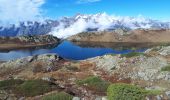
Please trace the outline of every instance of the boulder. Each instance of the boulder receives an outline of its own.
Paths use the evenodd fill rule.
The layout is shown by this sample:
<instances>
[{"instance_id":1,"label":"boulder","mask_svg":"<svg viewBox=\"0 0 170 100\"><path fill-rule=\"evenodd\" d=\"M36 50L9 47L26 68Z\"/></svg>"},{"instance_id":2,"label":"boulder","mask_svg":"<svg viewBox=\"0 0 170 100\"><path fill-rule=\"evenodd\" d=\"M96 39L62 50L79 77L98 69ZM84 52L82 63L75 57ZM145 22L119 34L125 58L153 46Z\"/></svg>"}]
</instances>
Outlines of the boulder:
<instances>
[{"instance_id":1,"label":"boulder","mask_svg":"<svg viewBox=\"0 0 170 100\"><path fill-rule=\"evenodd\" d=\"M122 59L117 56L108 55L104 55L104 56L93 58L88 60L91 61L95 63L96 63L96 67L99 69L102 69L106 71L110 72L114 69L118 68L119 67L118 64L121 60L124 60Z\"/></svg>"}]
</instances>

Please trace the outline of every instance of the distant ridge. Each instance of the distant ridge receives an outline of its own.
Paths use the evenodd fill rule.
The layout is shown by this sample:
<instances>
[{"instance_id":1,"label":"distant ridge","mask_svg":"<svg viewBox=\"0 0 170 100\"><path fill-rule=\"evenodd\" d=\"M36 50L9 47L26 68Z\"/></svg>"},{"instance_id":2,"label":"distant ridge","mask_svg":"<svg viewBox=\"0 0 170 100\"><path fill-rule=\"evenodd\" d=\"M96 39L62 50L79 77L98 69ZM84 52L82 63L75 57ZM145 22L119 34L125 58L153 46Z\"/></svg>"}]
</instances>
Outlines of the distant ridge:
<instances>
[{"instance_id":1,"label":"distant ridge","mask_svg":"<svg viewBox=\"0 0 170 100\"><path fill-rule=\"evenodd\" d=\"M64 17L58 20L46 20L43 22L33 22L29 21L25 22L21 22L17 25L13 24L11 24L7 27L4 26L0 24L0 36L9 36L28 35L34 35L51 34L56 36L60 38L66 38L70 36L74 35L78 33L84 32L95 31L111 31L119 28L120 29L132 30L137 29L150 29L154 30L161 29L170 29L170 22L166 22L142 17L143 16L133 17L127 17L115 16L109 15L105 13L100 13L96 14L87 15L83 14L78 14L72 17Z\"/></svg>"}]
</instances>

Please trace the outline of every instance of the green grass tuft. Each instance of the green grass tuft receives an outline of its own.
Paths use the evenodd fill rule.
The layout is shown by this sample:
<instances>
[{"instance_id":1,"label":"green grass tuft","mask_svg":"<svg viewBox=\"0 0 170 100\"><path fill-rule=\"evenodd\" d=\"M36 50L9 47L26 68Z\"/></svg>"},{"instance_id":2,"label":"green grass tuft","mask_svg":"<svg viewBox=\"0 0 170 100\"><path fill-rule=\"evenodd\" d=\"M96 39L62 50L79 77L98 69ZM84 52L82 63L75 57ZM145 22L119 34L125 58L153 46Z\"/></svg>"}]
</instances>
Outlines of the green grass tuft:
<instances>
[{"instance_id":1,"label":"green grass tuft","mask_svg":"<svg viewBox=\"0 0 170 100\"><path fill-rule=\"evenodd\" d=\"M170 73L170 65L168 65L164 67L160 70L163 71L169 71Z\"/></svg>"},{"instance_id":2,"label":"green grass tuft","mask_svg":"<svg viewBox=\"0 0 170 100\"><path fill-rule=\"evenodd\" d=\"M144 53L134 52L130 52L132 53L125 54L121 54L121 57L127 57L128 58L137 56L144 55Z\"/></svg>"},{"instance_id":3,"label":"green grass tuft","mask_svg":"<svg viewBox=\"0 0 170 100\"><path fill-rule=\"evenodd\" d=\"M11 80L6 80L0 81L0 87L1 91L3 89L9 89L13 88L18 85L23 84L21 83L25 82L19 79L9 79Z\"/></svg>"},{"instance_id":4,"label":"green grass tuft","mask_svg":"<svg viewBox=\"0 0 170 100\"><path fill-rule=\"evenodd\" d=\"M85 79L76 81L76 82L78 85L82 85L86 86L91 89L96 90L98 92L106 92L108 87L110 84L109 82L105 81L100 78L95 76L90 76L92 77L89 77Z\"/></svg>"}]
</instances>

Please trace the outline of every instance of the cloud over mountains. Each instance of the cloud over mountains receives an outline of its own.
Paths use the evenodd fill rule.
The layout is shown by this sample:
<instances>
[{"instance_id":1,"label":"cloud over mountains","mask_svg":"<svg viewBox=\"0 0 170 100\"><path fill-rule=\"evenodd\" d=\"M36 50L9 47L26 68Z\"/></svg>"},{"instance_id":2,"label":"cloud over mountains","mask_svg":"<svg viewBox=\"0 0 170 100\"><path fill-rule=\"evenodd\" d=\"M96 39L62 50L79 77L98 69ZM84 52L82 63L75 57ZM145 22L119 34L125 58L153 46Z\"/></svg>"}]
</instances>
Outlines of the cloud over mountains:
<instances>
[{"instance_id":1,"label":"cloud over mountains","mask_svg":"<svg viewBox=\"0 0 170 100\"><path fill-rule=\"evenodd\" d=\"M46 2L43 0L0 0L0 23L5 25L13 23L16 23L22 21L27 21L40 20L42 16L42 11L41 6Z\"/></svg>"},{"instance_id":2,"label":"cloud over mountains","mask_svg":"<svg viewBox=\"0 0 170 100\"><path fill-rule=\"evenodd\" d=\"M105 13L97 13L99 14L86 15L80 14L76 16L68 18L68 17L65 18L61 20L59 20L59 25L56 27L52 29L54 30L49 33L53 35L54 35L60 38L66 38L72 35L74 35L81 32L92 31L98 31L111 30L118 29L118 28L131 30L136 29L170 29L170 22L165 22L157 20L155 20L143 17L143 16L132 17L126 16L121 16L109 15Z\"/></svg>"}]
</instances>

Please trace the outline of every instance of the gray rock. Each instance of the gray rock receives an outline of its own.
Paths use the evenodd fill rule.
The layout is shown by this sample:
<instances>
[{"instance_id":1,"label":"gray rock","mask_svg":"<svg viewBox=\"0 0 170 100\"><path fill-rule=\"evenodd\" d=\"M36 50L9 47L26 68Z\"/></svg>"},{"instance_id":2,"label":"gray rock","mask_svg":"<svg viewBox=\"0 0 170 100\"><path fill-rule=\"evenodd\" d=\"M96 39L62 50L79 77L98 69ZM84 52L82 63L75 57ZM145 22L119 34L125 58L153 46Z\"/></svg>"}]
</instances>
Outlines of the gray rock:
<instances>
[{"instance_id":1,"label":"gray rock","mask_svg":"<svg viewBox=\"0 0 170 100\"><path fill-rule=\"evenodd\" d=\"M108 55L104 55L104 56L93 58L88 60L96 63L96 67L100 69L104 69L106 71L110 72L114 69L119 68L118 64L119 62L125 60L123 59L122 59L117 56Z\"/></svg>"},{"instance_id":2,"label":"gray rock","mask_svg":"<svg viewBox=\"0 0 170 100\"><path fill-rule=\"evenodd\" d=\"M168 91L164 93L168 96L169 100L170 98L170 91Z\"/></svg>"},{"instance_id":3,"label":"gray rock","mask_svg":"<svg viewBox=\"0 0 170 100\"><path fill-rule=\"evenodd\" d=\"M167 63L166 59L165 59L161 57L157 56L158 57L152 57L146 58L146 59L142 61L132 65L133 66L137 67L136 68L136 70L128 74L130 78L131 77L133 79L142 79L148 81L148 80L152 81L153 80L157 80L161 78L159 75L161 74L161 68L162 68L167 65ZM164 79L165 80L168 80L166 79L165 78L164 76Z\"/></svg>"},{"instance_id":4,"label":"gray rock","mask_svg":"<svg viewBox=\"0 0 170 100\"><path fill-rule=\"evenodd\" d=\"M116 33L122 35L127 35L132 33L128 32L131 30L124 28L118 28L113 31Z\"/></svg>"},{"instance_id":5,"label":"gray rock","mask_svg":"<svg viewBox=\"0 0 170 100\"><path fill-rule=\"evenodd\" d=\"M162 100L161 96L157 95L156 98L156 100Z\"/></svg>"},{"instance_id":6,"label":"gray rock","mask_svg":"<svg viewBox=\"0 0 170 100\"><path fill-rule=\"evenodd\" d=\"M101 100L108 100L106 96L101 98L103 99Z\"/></svg>"},{"instance_id":7,"label":"gray rock","mask_svg":"<svg viewBox=\"0 0 170 100\"><path fill-rule=\"evenodd\" d=\"M94 100L102 100L102 97L98 97Z\"/></svg>"},{"instance_id":8,"label":"gray rock","mask_svg":"<svg viewBox=\"0 0 170 100\"><path fill-rule=\"evenodd\" d=\"M9 97L8 92L7 94L4 90L0 90L0 100L5 100Z\"/></svg>"},{"instance_id":9,"label":"gray rock","mask_svg":"<svg viewBox=\"0 0 170 100\"><path fill-rule=\"evenodd\" d=\"M24 69L29 67L33 72L50 72L58 69L58 66L60 66L59 63L56 67L54 63L54 62L60 60L60 57L55 54L42 54L44 55L32 56L28 57L15 60L10 60L12 61L5 62L1 64L0 65L0 71L1 73L14 71L16 70L20 70L21 72L21 68L23 71Z\"/></svg>"},{"instance_id":10,"label":"gray rock","mask_svg":"<svg viewBox=\"0 0 170 100\"><path fill-rule=\"evenodd\" d=\"M78 97L73 97L73 99L71 100L82 100Z\"/></svg>"},{"instance_id":11,"label":"gray rock","mask_svg":"<svg viewBox=\"0 0 170 100\"><path fill-rule=\"evenodd\" d=\"M52 82L56 81L55 80L55 79L51 77L43 77L42 80Z\"/></svg>"}]
</instances>

